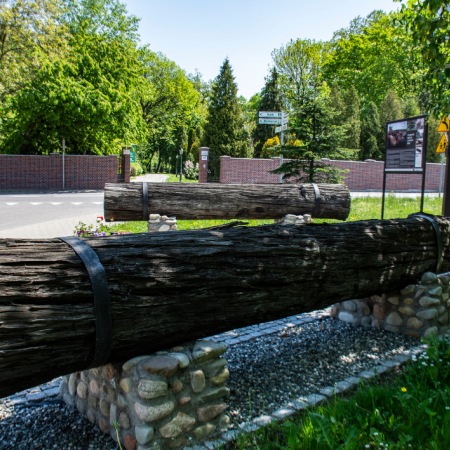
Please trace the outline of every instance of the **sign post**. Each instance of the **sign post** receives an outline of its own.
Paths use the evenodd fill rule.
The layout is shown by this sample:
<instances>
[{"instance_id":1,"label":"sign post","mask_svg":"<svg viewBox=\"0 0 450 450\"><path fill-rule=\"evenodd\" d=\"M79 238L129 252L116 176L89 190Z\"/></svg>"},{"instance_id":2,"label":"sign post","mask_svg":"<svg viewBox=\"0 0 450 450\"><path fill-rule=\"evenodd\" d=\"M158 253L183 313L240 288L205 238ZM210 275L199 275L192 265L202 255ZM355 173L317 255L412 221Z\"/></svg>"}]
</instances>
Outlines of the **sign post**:
<instances>
[{"instance_id":1,"label":"sign post","mask_svg":"<svg viewBox=\"0 0 450 450\"><path fill-rule=\"evenodd\" d=\"M280 127L276 127L275 130L276 133L281 132L281 136L280 143L282 147L284 144L284 136L283 131L287 130L287 125L289 114L283 112L261 111L259 113L259 124L272 125L281 125ZM283 164L283 152L281 148L280 166ZM282 174L280 174L280 183L282 183Z\"/></svg>"},{"instance_id":2,"label":"sign post","mask_svg":"<svg viewBox=\"0 0 450 450\"><path fill-rule=\"evenodd\" d=\"M441 138L435 153L440 153L442 154L441 159L441 169L440 173L439 192L439 199L441 196L442 187L443 169L445 156L445 150L448 144L447 137L446 139L446 134L444 133ZM438 128L438 130L441 126L441 123Z\"/></svg>"},{"instance_id":3,"label":"sign post","mask_svg":"<svg viewBox=\"0 0 450 450\"><path fill-rule=\"evenodd\" d=\"M384 168L383 189L381 219L384 219L384 214L386 183L386 178L387 174L421 174L422 178L421 201L420 212L424 212L423 211L426 171L426 160L427 146L428 124L426 124L426 115L387 122L386 127L385 168Z\"/></svg>"},{"instance_id":4,"label":"sign post","mask_svg":"<svg viewBox=\"0 0 450 450\"><path fill-rule=\"evenodd\" d=\"M445 146L444 152L447 158L446 165L446 172L445 176L443 196L442 211L442 215L446 216L450 216L450 191L449 193L450 185L449 178L450 166L450 153L449 155L450 150L445 133L449 133L450 124L448 116L443 116L436 132L440 132L444 133L440 141L436 152L441 154L443 146ZM441 176L440 183L442 182L443 170L443 165L445 157L443 153L441 163ZM440 197L441 186L438 193Z\"/></svg>"}]
</instances>

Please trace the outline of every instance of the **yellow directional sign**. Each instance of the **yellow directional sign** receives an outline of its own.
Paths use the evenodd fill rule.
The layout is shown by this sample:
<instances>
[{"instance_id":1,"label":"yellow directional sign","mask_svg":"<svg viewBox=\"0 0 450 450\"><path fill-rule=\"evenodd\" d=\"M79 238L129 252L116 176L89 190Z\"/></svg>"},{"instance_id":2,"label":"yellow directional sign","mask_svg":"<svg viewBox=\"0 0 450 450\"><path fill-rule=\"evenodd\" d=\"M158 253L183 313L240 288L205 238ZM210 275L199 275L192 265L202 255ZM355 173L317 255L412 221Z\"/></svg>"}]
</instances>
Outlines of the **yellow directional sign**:
<instances>
[{"instance_id":1,"label":"yellow directional sign","mask_svg":"<svg viewBox=\"0 0 450 450\"><path fill-rule=\"evenodd\" d=\"M445 150L448 144L448 142L445 134L443 134L438 145L437 150L436 148L436 153L445 153Z\"/></svg>"},{"instance_id":2,"label":"yellow directional sign","mask_svg":"<svg viewBox=\"0 0 450 450\"><path fill-rule=\"evenodd\" d=\"M450 127L450 124L449 119L447 116L443 116L437 130L437 132L448 132Z\"/></svg>"}]
</instances>

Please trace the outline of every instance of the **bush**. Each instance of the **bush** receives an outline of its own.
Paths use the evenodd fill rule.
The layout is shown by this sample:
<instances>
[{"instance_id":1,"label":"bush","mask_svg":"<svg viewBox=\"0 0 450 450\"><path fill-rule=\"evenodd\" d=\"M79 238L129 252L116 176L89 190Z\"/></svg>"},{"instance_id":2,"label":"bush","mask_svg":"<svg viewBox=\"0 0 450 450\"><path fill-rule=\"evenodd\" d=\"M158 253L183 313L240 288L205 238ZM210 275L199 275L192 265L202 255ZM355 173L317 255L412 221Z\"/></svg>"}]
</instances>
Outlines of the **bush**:
<instances>
[{"instance_id":1,"label":"bush","mask_svg":"<svg viewBox=\"0 0 450 450\"><path fill-rule=\"evenodd\" d=\"M187 160L184 165L184 169L183 171L186 178L194 180L194 179L198 179L199 173L199 165L198 163L194 165L194 164L191 160Z\"/></svg>"},{"instance_id":2,"label":"bush","mask_svg":"<svg viewBox=\"0 0 450 450\"><path fill-rule=\"evenodd\" d=\"M143 168L139 162L135 162L130 164L130 175L133 176L138 176L143 174L144 173L144 169Z\"/></svg>"}]
</instances>

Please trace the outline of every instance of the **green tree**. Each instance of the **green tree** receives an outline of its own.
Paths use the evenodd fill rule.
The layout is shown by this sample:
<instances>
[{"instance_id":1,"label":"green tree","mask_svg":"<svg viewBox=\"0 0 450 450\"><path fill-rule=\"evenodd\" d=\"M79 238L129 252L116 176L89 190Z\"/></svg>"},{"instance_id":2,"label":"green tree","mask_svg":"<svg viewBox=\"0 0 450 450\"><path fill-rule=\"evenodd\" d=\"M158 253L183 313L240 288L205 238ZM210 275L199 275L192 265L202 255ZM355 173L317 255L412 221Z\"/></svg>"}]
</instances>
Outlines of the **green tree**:
<instances>
[{"instance_id":1,"label":"green tree","mask_svg":"<svg viewBox=\"0 0 450 450\"><path fill-rule=\"evenodd\" d=\"M380 123L380 119L377 106L374 102L370 102L365 110L361 126L361 138L360 143L361 147L360 160L373 159L379 160L383 158L383 153L379 148L379 142L383 133Z\"/></svg>"},{"instance_id":2,"label":"green tree","mask_svg":"<svg viewBox=\"0 0 450 450\"><path fill-rule=\"evenodd\" d=\"M243 151L242 128L242 117L237 95L237 88L230 63L228 58L226 58L213 84L209 107L208 108L208 118L204 128L203 141L205 146L209 147L211 151L219 155L227 155L237 157L241 155Z\"/></svg>"},{"instance_id":3,"label":"green tree","mask_svg":"<svg viewBox=\"0 0 450 450\"><path fill-rule=\"evenodd\" d=\"M142 161L150 172L153 162L153 157L157 157L157 170L171 158L172 164L176 159L176 155L182 146L188 152L188 129L194 127L198 120L198 111L203 106L199 102L199 94L183 70L161 53L152 52L148 47L141 47L139 51L139 59L142 65L143 81L138 92L142 116L147 128L146 142L141 145L138 150Z\"/></svg>"},{"instance_id":4,"label":"green tree","mask_svg":"<svg viewBox=\"0 0 450 450\"><path fill-rule=\"evenodd\" d=\"M294 41L292 40L286 45L272 51L272 58L275 70L279 75L279 83L281 86L283 94L291 103L300 101L309 95L309 91L313 90L321 76L323 62L328 49L328 44L321 42L317 42L313 40L304 40L298 39Z\"/></svg>"},{"instance_id":5,"label":"green tree","mask_svg":"<svg viewBox=\"0 0 450 450\"><path fill-rule=\"evenodd\" d=\"M369 20L357 27L350 33L341 33L342 38L338 38L331 44L331 50L324 65L324 79L332 86L336 85L342 90L356 89L364 107L372 101L379 107L386 96L388 91L392 90L401 98L411 94L418 95L423 88L423 81L424 67L420 57L421 48L413 40L411 35L398 21L402 16L398 12L387 15L377 12L373 20Z\"/></svg>"},{"instance_id":6,"label":"green tree","mask_svg":"<svg viewBox=\"0 0 450 450\"><path fill-rule=\"evenodd\" d=\"M420 49L419 54L426 68L424 79L428 90L431 94L431 108L436 116L450 113L450 92L448 88L450 81L450 42L449 38L450 8L447 0L409 0L406 5L402 5L402 14L397 21L410 32L411 38Z\"/></svg>"},{"instance_id":7,"label":"green tree","mask_svg":"<svg viewBox=\"0 0 450 450\"><path fill-rule=\"evenodd\" d=\"M404 118L402 108L402 104L399 98L393 90L388 90L386 96L380 106L379 112L380 114L380 121L381 125L385 128L386 123L389 121L398 120Z\"/></svg>"},{"instance_id":8,"label":"green tree","mask_svg":"<svg viewBox=\"0 0 450 450\"><path fill-rule=\"evenodd\" d=\"M66 28L60 24L60 19L63 12L63 3L58 0L0 0L0 104L4 102L8 95L12 95L29 84L33 78L45 63L48 57L58 57L62 58L66 50Z\"/></svg>"},{"instance_id":9,"label":"green tree","mask_svg":"<svg viewBox=\"0 0 450 450\"><path fill-rule=\"evenodd\" d=\"M30 84L7 102L5 110L9 119L4 122L3 132L7 135L2 143L2 150L8 153L35 154L43 154L60 149L62 137L66 139L67 146L70 153L108 154L117 152L116 140L130 141L142 139L143 125L137 99L130 94L138 88L140 81L140 65L135 55L119 43L105 41L100 37L94 36L78 37L76 42L70 42L70 49L64 59L55 58L48 61L39 71Z\"/></svg>"},{"instance_id":10,"label":"green tree","mask_svg":"<svg viewBox=\"0 0 450 450\"><path fill-rule=\"evenodd\" d=\"M270 71L269 75L265 79L265 85L262 90L260 100L257 111L283 111L281 94L279 89L278 74L274 66ZM266 141L275 135L275 127L261 124L256 124L252 136L255 143L255 147L253 157L257 158L261 156L262 149ZM258 115L256 111L255 118L258 121Z\"/></svg>"},{"instance_id":11,"label":"green tree","mask_svg":"<svg viewBox=\"0 0 450 450\"><path fill-rule=\"evenodd\" d=\"M298 145L287 145L282 147L284 155L291 160L283 164L272 173L283 173L283 179L293 178L298 182L314 182L337 183L341 182L344 173L334 165L326 162L321 158L342 158L347 156L345 150L341 148L347 130L347 126L336 124L336 113L334 108L330 105L329 88L325 85L317 87L301 98L292 115L290 128L299 140Z\"/></svg>"},{"instance_id":12,"label":"green tree","mask_svg":"<svg viewBox=\"0 0 450 450\"><path fill-rule=\"evenodd\" d=\"M347 130L346 135L341 144L343 148L355 150L355 155L360 148L361 123L360 118L360 102L358 94L355 88L353 87L346 91L340 92L336 85L331 90L330 99L332 107L334 108L336 113L335 124L342 124L347 126Z\"/></svg>"},{"instance_id":13,"label":"green tree","mask_svg":"<svg viewBox=\"0 0 450 450\"><path fill-rule=\"evenodd\" d=\"M420 108L417 100L415 96L411 95L409 95L401 99L401 103L402 107L403 117L407 118L410 117L414 117L420 115Z\"/></svg>"},{"instance_id":14,"label":"green tree","mask_svg":"<svg viewBox=\"0 0 450 450\"><path fill-rule=\"evenodd\" d=\"M65 12L61 20L67 27L70 33L75 36L80 35L91 35L102 36L103 39L113 42L119 43L125 46L134 45L139 41L138 29L140 20L136 16L128 14L125 4L121 4L119 0L63 0L66 5Z\"/></svg>"}]
</instances>

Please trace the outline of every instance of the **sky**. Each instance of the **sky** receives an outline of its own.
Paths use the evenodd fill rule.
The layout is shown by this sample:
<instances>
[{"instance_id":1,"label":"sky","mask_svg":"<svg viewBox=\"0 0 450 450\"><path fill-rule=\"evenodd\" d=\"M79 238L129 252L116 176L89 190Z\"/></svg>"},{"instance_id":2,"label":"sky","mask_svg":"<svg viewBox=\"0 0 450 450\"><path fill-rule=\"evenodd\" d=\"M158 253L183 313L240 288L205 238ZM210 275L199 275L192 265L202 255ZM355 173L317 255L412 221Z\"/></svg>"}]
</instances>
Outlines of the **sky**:
<instances>
[{"instance_id":1,"label":"sky","mask_svg":"<svg viewBox=\"0 0 450 450\"><path fill-rule=\"evenodd\" d=\"M237 95L242 95L248 99L262 89L271 61L271 51L286 44L292 39L304 39L327 40L331 39L334 31L347 27L352 19L358 16L366 16L376 8L387 12L398 9L399 4L390 0L193 0L121 0L127 7L129 13L141 18L140 26L141 44L149 44L153 51L161 52L188 73L194 73L197 68L205 81L216 77L225 58L229 58L239 90Z\"/></svg>"}]
</instances>

